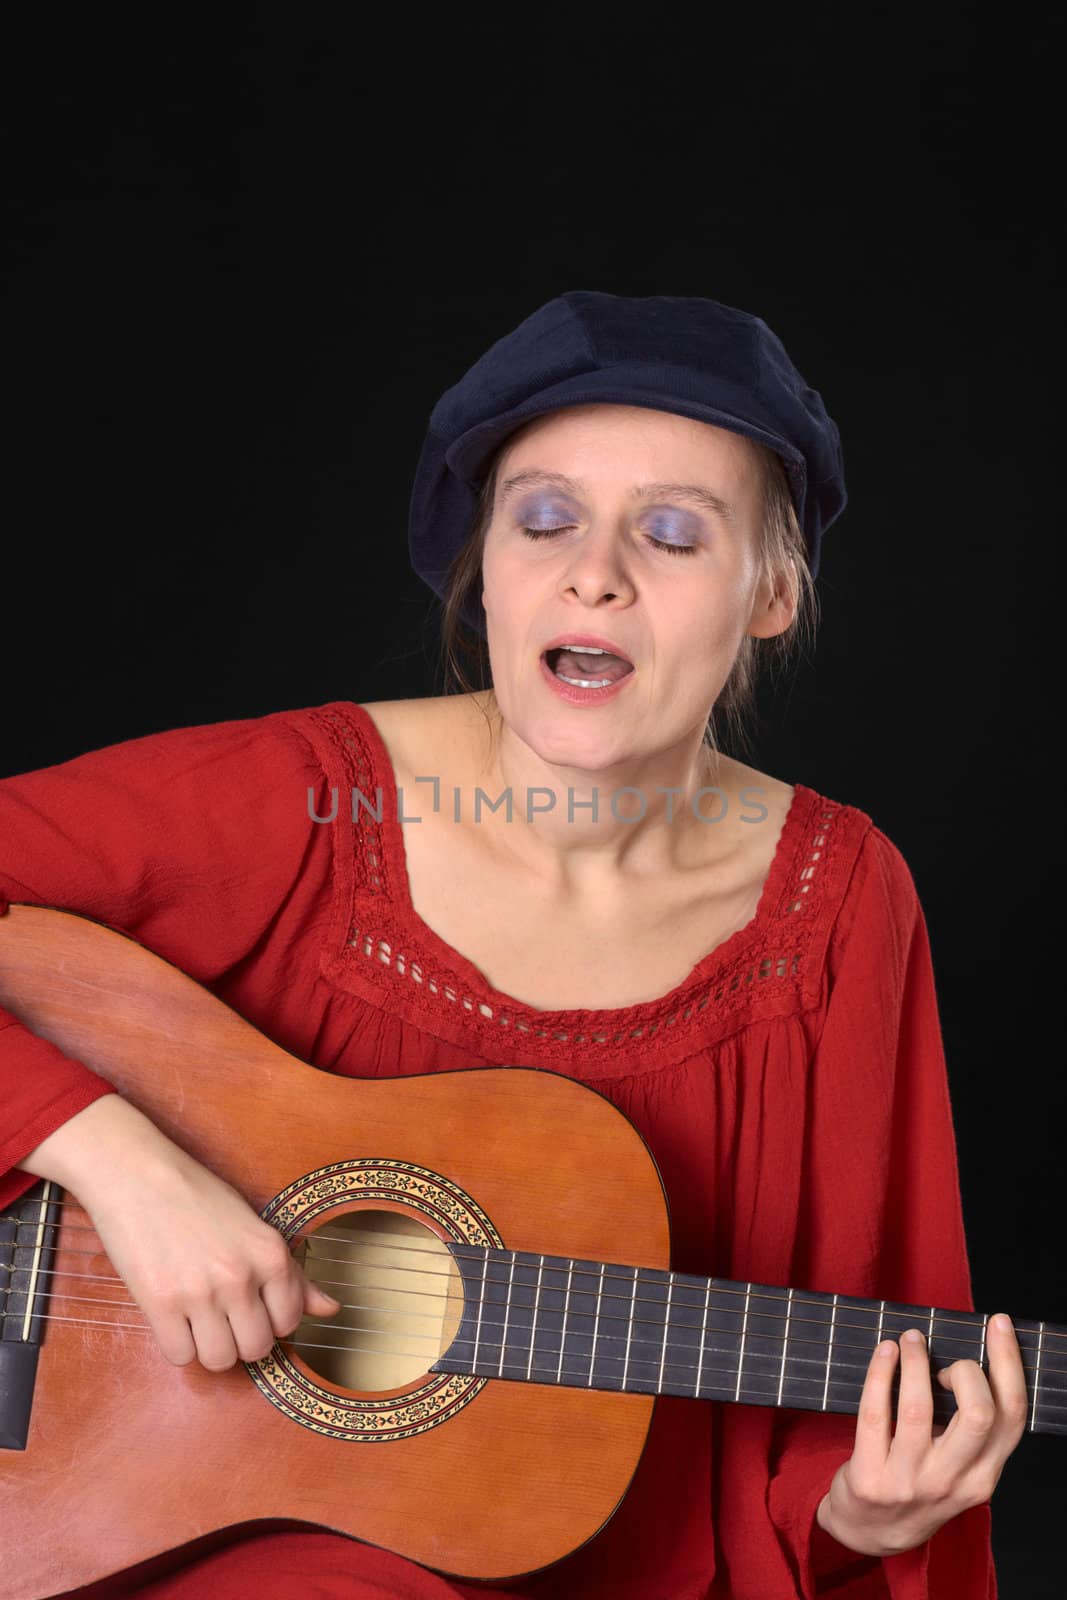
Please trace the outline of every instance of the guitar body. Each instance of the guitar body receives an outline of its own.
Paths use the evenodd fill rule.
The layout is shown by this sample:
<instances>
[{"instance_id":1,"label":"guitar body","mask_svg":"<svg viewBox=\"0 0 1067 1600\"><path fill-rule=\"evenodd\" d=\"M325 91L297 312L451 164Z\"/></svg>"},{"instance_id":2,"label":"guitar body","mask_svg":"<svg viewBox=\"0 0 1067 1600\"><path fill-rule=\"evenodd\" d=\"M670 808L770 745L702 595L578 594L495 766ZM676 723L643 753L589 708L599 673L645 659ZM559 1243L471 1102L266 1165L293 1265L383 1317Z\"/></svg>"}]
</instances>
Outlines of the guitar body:
<instances>
[{"instance_id":1,"label":"guitar body","mask_svg":"<svg viewBox=\"0 0 1067 1600\"><path fill-rule=\"evenodd\" d=\"M211 1374L196 1362L177 1368L165 1360L74 1198L64 1194L53 1272L83 1275L77 1305L65 1296L45 1325L25 1449L0 1450L0 1536L8 1600L42 1600L222 1528L264 1518L302 1521L392 1550L447 1575L500 1581L553 1564L596 1535L625 1497L647 1436L655 1398L430 1372L434 1354L398 1379L398 1366L346 1371L294 1337L262 1361ZM560 1075L526 1068L481 1069L390 1080L348 1078L318 1070L281 1049L191 978L135 941L84 916L14 904L0 922L0 1000L29 1027L105 1077L174 1141L236 1189L299 1249L316 1232L337 1240L373 1218L373 1237L435 1250L440 1275L450 1266L443 1239L666 1268L670 1257L669 1220L659 1172L640 1136L605 1098ZM442 1298L437 1350L445 1349L456 1320L452 1302ZM388 1380L384 1387L359 1387L369 1370Z\"/></svg>"}]
</instances>

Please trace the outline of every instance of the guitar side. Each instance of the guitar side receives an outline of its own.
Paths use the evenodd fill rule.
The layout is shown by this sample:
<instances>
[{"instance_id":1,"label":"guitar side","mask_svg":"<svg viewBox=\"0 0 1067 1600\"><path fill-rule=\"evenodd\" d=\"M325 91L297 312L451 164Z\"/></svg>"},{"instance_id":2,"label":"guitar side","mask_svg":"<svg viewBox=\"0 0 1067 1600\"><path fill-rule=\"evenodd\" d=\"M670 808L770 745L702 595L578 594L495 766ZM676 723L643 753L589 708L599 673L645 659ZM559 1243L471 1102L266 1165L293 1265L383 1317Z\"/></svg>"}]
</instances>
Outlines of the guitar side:
<instances>
[{"instance_id":1,"label":"guitar side","mask_svg":"<svg viewBox=\"0 0 1067 1600\"><path fill-rule=\"evenodd\" d=\"M169 1365L148 1333L97 1324L117 1315L91 1303L83 1321L49 1320L41 1348L26 1450L0 1451L0 1528L13 1600L41 1600L222 1528L259 1519L301 1520L392 1550L450 1576L500 1581L543 1569L593 1537L621 1504L645 1444L654 1402L650 1396L426 1374L370 1392L322 1376L295 1346L223 1373ZM32 1029L109 1080L179 1145L229 1183L295 1242L366 1209L445 1239L498 1242L511 1249L667 1267L671 1250L666 1202L655 1163L637 1132L609 1101L580 1083L536 1068L483 1068L397 1079L352 1079L316 1069L280 1048L194 980L126 935L74 912L14 904L0 921L0 1001ZM58 1238L57 1272L116 1277L82 1211L69 1205ZM128 1294L112 1283L89 1300Z\"/></svg>"}]
</instances>

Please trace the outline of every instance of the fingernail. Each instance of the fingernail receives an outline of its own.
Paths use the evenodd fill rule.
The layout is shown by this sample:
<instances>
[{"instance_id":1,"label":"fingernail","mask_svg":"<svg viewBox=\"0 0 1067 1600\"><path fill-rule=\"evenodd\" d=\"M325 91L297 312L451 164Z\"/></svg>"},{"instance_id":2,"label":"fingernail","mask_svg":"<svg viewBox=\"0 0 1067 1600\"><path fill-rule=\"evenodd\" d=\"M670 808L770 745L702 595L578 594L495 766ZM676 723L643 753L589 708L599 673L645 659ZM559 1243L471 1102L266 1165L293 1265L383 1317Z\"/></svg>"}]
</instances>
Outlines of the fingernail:
<instances>
[{"instance_id":1,"label":"fingernail","mask_svg":"<svg viewBox=\"0 0 1067 1600\"><path fill-rule=\"evenodd\" d=\"M905 1332L903 1336L910 1344L919 1344L922 1340L922 1334L918 1330L912 1329Z\"/></svg>"},{"instance_id":2,"label":"fingernail","mask_svg":"<svg viewBox=\"0 0 1067 1600\"><path fill-rule=\"evenodd\" d=\"M1011 1331L1011 1322L1009 1317L1003 1314L999 1314L993 1318L993 1324L997 1331L1001 1333L1006 1333Z\"/></svg>"}]
</instances>

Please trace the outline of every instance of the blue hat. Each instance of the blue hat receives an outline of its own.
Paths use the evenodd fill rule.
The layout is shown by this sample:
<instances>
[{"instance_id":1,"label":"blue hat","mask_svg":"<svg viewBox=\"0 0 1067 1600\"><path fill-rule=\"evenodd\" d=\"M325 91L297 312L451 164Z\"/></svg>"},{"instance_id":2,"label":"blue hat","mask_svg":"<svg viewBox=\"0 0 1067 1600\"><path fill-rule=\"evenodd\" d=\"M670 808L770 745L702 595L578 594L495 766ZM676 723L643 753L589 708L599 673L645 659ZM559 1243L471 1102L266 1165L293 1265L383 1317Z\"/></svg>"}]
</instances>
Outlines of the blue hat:
<instances>
[{"instance_id":1,"label":"blue hat","mask_svg":"<svg viewBox=\"0 0 1067 1600\"><path fill-rule=\"evenodd\" d=\"M604 292L575 290L547 302L489 348L435 404L416 470L409 515L409 552L415 572L443 599L448 565L470 535L479 493L496 447L530 418L561 408L592 402L636 405L672 412L743 434L769 447L782 458L813 576L818 574L822 534L847 505L839 431L815 390L807 386L775 334L760 317L707 298L672 296L625 297ZM484 611L479 603L465 618L485 636Z\"/></svg>"}]
</instances>

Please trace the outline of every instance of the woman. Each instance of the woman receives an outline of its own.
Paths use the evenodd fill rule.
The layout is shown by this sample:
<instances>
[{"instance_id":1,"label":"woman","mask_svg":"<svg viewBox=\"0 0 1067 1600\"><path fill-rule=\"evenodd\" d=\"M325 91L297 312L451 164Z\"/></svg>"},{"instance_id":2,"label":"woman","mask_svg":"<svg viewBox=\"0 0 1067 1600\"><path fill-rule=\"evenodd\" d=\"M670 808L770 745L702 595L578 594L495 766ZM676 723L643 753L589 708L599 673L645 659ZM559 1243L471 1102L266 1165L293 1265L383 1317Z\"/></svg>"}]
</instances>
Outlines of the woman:
<instances>
[{"instance_id":1,"label":"woman","mask_svg":"<svg viewBox=\"0 0 1067 1600\"><path fill-rule=\"evenodd\" d=\"M947 1085L926 927L906 863L865 812L754 769L718 750L714 716L739 730L762 640L772 650L796 634L811 600L823 532L846 504L838 430L761 319L710 300L571 292L544 306L488 351L433 410L413 493L409 544L416 569L445 601L446 644L464 693L359 706L347 702L147 736L0 784L0 892L7 900L66 906L125 930L202 982L295 1055L341 1074L392 1076L521 1063L573 1075L610 1097L640 1129L660 1167L671 1210L675 1270L973 1310ZM484 1595L670 1597L894 1596L995 1596L988 1499L1025 1423L1025 1383L1015 1335L989 1329L989 1373L962 1359L940 1375L960 1409L947 1430L930 1428L931 1376L924 1344L871 1356L860 1417L659 1399L642 1461L620 1509L593 1541L541 1576L489 1588L453 1581L333 1534L252 1530L197 1546L80 1594ZM0 1012L0 1062L8 1076L3 1204L46 1175L77 1193L168 1360L220 1370L261 1357L302 1318L337 1313L242 1197L179 1149L99 1077ZM484 636L492 685L473 687L458 660ZM896 1361L908 1418L889 1415Z\"/></svg>"}]
</instances>

